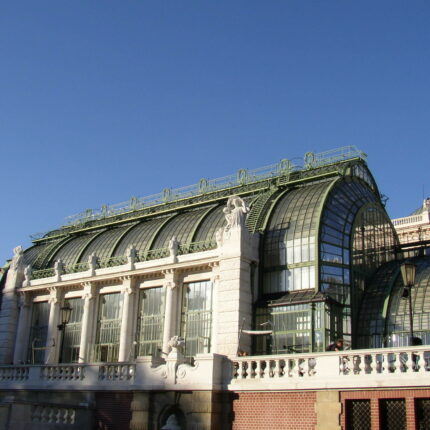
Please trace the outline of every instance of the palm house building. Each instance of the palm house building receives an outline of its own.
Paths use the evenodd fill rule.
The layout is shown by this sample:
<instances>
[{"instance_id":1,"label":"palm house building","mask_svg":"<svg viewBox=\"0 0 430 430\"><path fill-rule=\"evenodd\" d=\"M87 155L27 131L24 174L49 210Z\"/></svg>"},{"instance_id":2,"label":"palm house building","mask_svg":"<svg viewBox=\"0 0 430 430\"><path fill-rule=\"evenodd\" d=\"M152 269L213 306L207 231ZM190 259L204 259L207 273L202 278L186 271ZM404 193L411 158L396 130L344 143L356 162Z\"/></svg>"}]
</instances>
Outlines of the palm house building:
<instances>
[{"instance_id":1,"label":"palm house building","mask_svg":"<svg viewBox=\"0 0 430 430\"><path fill-rule=\"evenodd\" d=\"M254 170L241 169L236 174L216 180L201 179L197 185L176 189L166 189L160 194L78 214L58 229L33 237L33 245L25 250L18 245L0 273L0 429L131 429L135 430L176 429L256 429L279 428L330 430L375 429L430 429L430 259L426 239L404 244L386 212L384 201L366 162L367 155L352 146L318 154L306 153L301 164L284 159L277 164ZM343 339L343 351L326 351L336 339Z\"/></svg>"}]
</instances>

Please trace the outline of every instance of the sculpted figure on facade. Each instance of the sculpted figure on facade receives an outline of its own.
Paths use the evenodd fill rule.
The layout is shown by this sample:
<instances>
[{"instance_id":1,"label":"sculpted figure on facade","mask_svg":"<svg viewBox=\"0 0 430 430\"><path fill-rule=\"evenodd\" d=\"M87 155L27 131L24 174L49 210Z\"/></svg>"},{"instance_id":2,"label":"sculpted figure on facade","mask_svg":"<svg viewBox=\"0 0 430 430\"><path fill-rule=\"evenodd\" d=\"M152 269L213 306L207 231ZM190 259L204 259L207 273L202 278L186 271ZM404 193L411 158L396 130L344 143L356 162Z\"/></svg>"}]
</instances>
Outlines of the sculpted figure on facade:
<instances>
[{"instance_id":1,"label":"sculpted figure on facade","mask_svg":"<svg viewBox=\"0 0 430 430\"><path fill-rule=\"evenodd\" d=\"M134 264L136 260L137 255L137 251L134 245L130 245L127 249L126 255L128 263L130 264Z\"/></svg>"},{"instance_id":2,"label":"sculpted figure on facade","mask_svg":"<svg viewBox=\"0 0 430 430\"><path fill-rule=\"evenodd\" d=\"M97 265L98 258L95 253L93 253L89 255L88 260L88 265L90 269L95 269Z\"/></svg>"},{"instance_id":3,"label":"sculpted figure on facade","mask_svg":"<svg viewBox=\"0 0 430 430\"><path fill-rule=\"evenodd\" d=\"M176 257L178 253L179 243L177 240L176 236L173 236L170 240L168 245L170 253L170 256L175 257Z\"/></svg>"},{"instance_id":4,"label":"sculpted figure on facade","mask_svg":"<svg viewBox=\"0 0 430 430\"><path fill-rule=\"evenodd\" d=\"M57 259L59 260L56 260L54 266L55 274L57 275L61 275L63 273L63 269L64 269L63 263L61 259Z\"/></svg>"},{"instance_id":5,"label":"sculpted figure on facade","mask_svg":"<svg viewBox=\"0 0 430 430\"><path fill-rule=\"evenodd\" d=\"M24 286L30 286L30 282L32 277L32 270L31 265L27 265L24 270Z\"/></svg>"},{"instance_id":6,"label":"sculpted figure on facade","mask_svg":"<svg viewBox=\"0 0 430 430\"><path fill-rule=\"evenodd\" d=\"M23 266L24 262L24 255L23 248L20 246L16 246L13 251L14 253L10 267L12 270L16 271L20 269Z\"/></svg>"},{"instance_id":7,"label":"sculpted figure on facade","mask_svg":"<svg viewBox=\"0 0 430 430\"><path fill-rule=\"evenodd\" d=\"M185 346L185 339L179 336L175 336L173 337L172 337L168 343L168 344L172 349L172 351L170 352L177 353L181 353L184 346Z\"/></svg>"},{"instance_id":8,"label":"sculpted figure on facade","mask_svg":"<svg viewBox=\"0 0 430 430\"><path fill-rule=\"evenodd\" d=\"M244 227L245 225L246 215L250 209L246 204L243 199L237 196L232 196L228 199L226 207L223 210L227 224L225 228L225 232L229 230L236 227Z\"/></svg>"}]
</instances>

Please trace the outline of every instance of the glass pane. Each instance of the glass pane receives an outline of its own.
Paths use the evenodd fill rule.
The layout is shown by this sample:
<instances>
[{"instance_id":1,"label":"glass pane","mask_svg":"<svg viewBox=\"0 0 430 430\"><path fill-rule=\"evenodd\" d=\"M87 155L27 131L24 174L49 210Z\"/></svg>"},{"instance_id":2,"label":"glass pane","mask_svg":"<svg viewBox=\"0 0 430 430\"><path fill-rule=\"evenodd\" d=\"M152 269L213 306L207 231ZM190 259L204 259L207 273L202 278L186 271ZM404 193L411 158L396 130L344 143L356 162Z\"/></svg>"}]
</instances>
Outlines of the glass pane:
<instances>
[{"instance_id":1,"label":"glass pane","mask_svg":"<svg viewBox=\"0 0 430 430\"><path fill-rule=\"evenodd\" d=\"M210 352L211 344L212 316L212 283L208 281L185 284L183 290L182 336L185 338L186 345L185 350L186 356L191 357L199 353L206 353Z\"/></svg>"},{"instance_id":2,"label":"glass pane","mask_svg":"<svg viewBox=\"0 0 430 430\"><path fill-rule=\"evenodd\" d=\"M109 294L101 295L99 299L99 307L98 320L95 345L94 350L94 361L99 362L114 362L118 361L119 345L121 324L122 312L122 303L123 295L119 293Z\"/></svg>"},{"instance_id":3,"label":"glass pane","mask_svg":"<svg viewBox=\"0 0 430 430\"><path fill-rule=\"evenodd\" d=\"M154 288L141 290L139 296L139 312L136 336L136 356L158 355L158 352L161 351L163 338L164 318L165 294L165 288Z\"/></svg>"},{"instance_id":4,"label":"glass pane","mask_svg":"<svg viewBox=\"0 0 430 430\"><path fill-rule=\"evenodd\" d=\"M27 359L29 363L40 364L44 363L45 349L47 340L50 306L48 302L37 302L33 303L32 316L29 340Z\"/></svg>"},{"instance_id":5,"label":"glass pane","mask_svg":"<svg viewBox=\"0 0 430 430\"><path fill-rule=\"evenodd\" d=\"M67 299L67 302L72 309L69 322L64 329L64 333L63 350L61 356L61 362L70 363L78 362L79 358L79 354L81 334L81 326L84 300L80 298Z\"/></svg>"}]
</instances>

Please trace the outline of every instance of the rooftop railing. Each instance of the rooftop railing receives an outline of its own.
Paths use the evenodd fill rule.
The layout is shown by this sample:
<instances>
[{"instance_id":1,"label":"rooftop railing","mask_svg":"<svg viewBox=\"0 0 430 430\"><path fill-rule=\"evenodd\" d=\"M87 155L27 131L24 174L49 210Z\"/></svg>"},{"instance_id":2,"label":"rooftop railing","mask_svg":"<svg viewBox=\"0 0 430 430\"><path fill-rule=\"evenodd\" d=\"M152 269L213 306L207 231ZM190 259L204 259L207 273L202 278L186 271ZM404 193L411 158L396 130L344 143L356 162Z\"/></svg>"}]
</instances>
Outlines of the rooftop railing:
<instances>
[{"instance_id":1,"label":"rooftop railing","mask_svg":"<svg viewBox=\"0 0 430 430\"><path fill-rule=\"evenodd\" d=\"M283 159L278 163L257 168L252 170L242 169L238 170L236 174L214 179L203 178L196 184L178 188L166 188L160 193L142 197L131 197L129 201L110 205L105 205L97 209L87 209L82 212L66 217L66 227L77 226L92 221L98 220L179 200L252 183L267 179L288 175L294 172L298 172L320 167L347 160L359 158L363 160L367 160L367 155L353 145L343 147L319 153L307 152L304 157L303 166L298 165L287 159ZM44 237L47 233L39 233L31 236L31 239L36 240Z\"/></svg>"}]
</instances>

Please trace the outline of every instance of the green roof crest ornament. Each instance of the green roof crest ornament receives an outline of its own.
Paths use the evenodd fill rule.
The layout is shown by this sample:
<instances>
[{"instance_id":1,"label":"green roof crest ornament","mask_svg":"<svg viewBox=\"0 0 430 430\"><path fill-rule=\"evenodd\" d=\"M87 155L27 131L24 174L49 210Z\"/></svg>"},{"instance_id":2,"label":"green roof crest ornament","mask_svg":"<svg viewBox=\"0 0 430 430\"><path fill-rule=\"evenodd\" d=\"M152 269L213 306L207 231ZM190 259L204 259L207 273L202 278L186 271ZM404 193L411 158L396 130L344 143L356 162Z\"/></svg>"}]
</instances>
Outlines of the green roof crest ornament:
<instances>
[{"instance_id":1,"label":"green roof crest ornament","mask_svg":"<svg viewBox=\"0 0 430 430\"><path fill-rule=\"evenodd\" d=\"M135 210L160 205L182 199L250 184L269 179L282 177L284 181L288 181L291 174L348 160L355 159L366 160L367 155L354 146L347 146L320 153L309 152L305 154L303 167L294 164L289 159L283 159L278 163L250 170L241 168L237 173L220 178L212 179L203 178L196 184L174 189L166 188L160 193L144 197L132 197L126 202L110 205L104 205L99 209L87 209L77 214L67 217L65 227L78 226L89 221L99 220L123 214ZM44 237L45 232L31 236L33 240Z\"/></svg>"}]
</instances>

